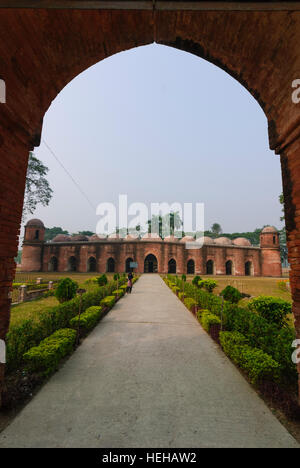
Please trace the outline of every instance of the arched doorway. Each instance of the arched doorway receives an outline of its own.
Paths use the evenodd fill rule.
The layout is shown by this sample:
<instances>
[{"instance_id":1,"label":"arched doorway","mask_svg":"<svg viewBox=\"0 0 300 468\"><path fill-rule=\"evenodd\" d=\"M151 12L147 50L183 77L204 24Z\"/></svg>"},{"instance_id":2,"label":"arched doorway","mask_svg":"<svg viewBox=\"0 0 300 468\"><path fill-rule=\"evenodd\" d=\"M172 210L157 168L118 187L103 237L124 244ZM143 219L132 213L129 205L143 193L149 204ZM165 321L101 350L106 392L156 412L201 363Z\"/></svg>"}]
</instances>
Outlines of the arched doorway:
<instances>
[{"instance_id":1,"label":"arched doorway","mask_svg":"<svg viewBox=\"0 0 300 468\"><path fill-rule=\"evenodd\" d=\"M231 260L227 260L229 261L226 261L225 267L226 275L232 275L233 273L233 264Z\"/></svg>"},{"instance_id":2,"label":"arched doorway","mask_svg":"<svg viewBox=\"0 0 300 468\"><path fill-rule=\"evenodd\" d=\"M152 254L150 254L145 258L144 265L144 273L157 273L158 269L158 265L156 257Z\"/></svg>"},{"instance_id":3,"label":"arched doorway","mask_svg":"<svg viewBox=\"0 0 300 468\"><path fill-rule=\"evenodd\" d=\"M87 271L90 272L96 272L97 270L97 262L95 257L91 257L88 259L87 266Z\"/></svg>"},{"instance_id":4,"label":"arched doorway","mask_svg":"<svg viewBox=\"0 0 300 468\"><path fill-rule=\"evenodd\" d=\"M168 273L172 274L176 274L176 263L175 259L170 259L168 263Z\"/></svg>"},{"instance_id":5,"label":"arched doorway","mask_svg":"<svg viewBox=\"0 0 300 468\"><path fill-rule=\"evenodd\" d=\"M250 276L253 275L253 266L251 261L247 261L245 264L245 274L246 276Z\"/></svg>"},{"instance_id":6,"label":"arched doorway","mask_svg":"<svg viewBox=\"0 0 300 468\"><path fill-rule=\"evenodd\" d=\"M194 260L190 259L187 263L187 274L194 274L195 272L195 264Z\"/></svg>"},{"instance_id":7,"label":"arched doorway","mask_svg":"<svg viewBox=\"0 0 300 468\"><path fill-rule=\"evenodd\" d=\"M130 267L130 263L134 261L132 258L127 258L125 264L125 272L128 273L132 271L132 268Z\"/></svg>"},{"instance_id":8,"label":"arched doorway","mask_svg":"<svg viewBox=\"0 0 300 468\"><path fill-rule=\"evenodd\" d=\"M48 271L51 272L56 272L58 269L58 262L57 257L53 256L50 260L48 264Z\"/></svg>"},{"instance_id":9,"label":"arched doorway","mask_svg":"<svg viewBox=\"0 0 300 468\"><path fill-rule=\"evenodd\" d=\"M108 273L112 273L115 272L115 261L111 256L107 261L107 266L106 270Z\"/></svg>"},{"instance_id":10,"label":"arched doorway","mask_svg":"<svg viewBox=\"0 0 300 468\"><path fill-rule=\"evenodd\" d=\"M206 263L206 274L211 275L215 274L214 273L214 262L212 260L208 260Z\"/></svg>"},{"instance_id":11,"label":"arched doorway","mask_svg":"<svg viewBox=\"0 0 300 468\"><path fill-rule=\"evenodd\" d=\"M68 261L68 270L66 271L73 272L77 271L77 262L76 257L72 256L71 256Z\"/></svg>"}]
</instances>

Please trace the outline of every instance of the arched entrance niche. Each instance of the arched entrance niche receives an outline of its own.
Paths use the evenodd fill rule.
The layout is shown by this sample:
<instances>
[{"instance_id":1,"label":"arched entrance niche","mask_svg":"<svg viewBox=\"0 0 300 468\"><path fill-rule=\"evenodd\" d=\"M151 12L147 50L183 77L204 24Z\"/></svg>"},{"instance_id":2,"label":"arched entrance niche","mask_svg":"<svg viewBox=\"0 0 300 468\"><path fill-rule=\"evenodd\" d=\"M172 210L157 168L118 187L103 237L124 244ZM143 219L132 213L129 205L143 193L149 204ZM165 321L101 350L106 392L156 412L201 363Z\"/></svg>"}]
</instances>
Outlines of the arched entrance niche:
<instances>
[{"instance_id":1,"label":"arched entrance niche","mask_svg":"<svg viewBox=\"0 0 300 468\"><path fill-rule=\"evenodd\" d=\"M48 264L48 271L51 272L56 272L58 269L58 261L57 257L53 256L50 260Z\"/></svg>"},{"instance_id":2,"label":"arched entrance niche","mask_svg":"<svg viewBox=\"0 0 300 468\"><path fill-rule=\"evenodd\" d=\"M168 263L168 273L172 274L176 274L176 263L175 259L170 259Z\"/></svg>"},{"instance_id":3,"label":"arched entrance niche","mask_svg":"<svg viewBox=\"0 0 300 468\"><path fill-rule=\"evenodd\" d=\"M187 274L194 274L195 272L195 263L193 259L189 259L191 260L188 260L187 265Z\"/></svg>"},{"instance_id":4,"label":"arched entrance niche","mask_svg":"<svg viewBox=\"0 0 300 468\"><path fill-rule=\"evenodd\" d=\"M252 276L254 274L253 269L253 265L251 261L246 261L245 264L245 276Z\"/></svg>"},{"instance_id":5,"label":"arched entrance niche","mask_svg":"<svg viewBox=\"0 0 300 468\"><path fill-rule=\"evenodd\" d=\"M97 270L97 262L95 257L91 257L88 259L87 266L87 271L90 272L96 272Z\"/></svg>"},{"instance_id":6,"label":"arched entrance niche","mask_svg":"<svg viewBox=\"0 0 300 468\"><path fill-rule=\"evenodd\" d=\"M158 269L158 265L157 258L152 254L148 254L150 255L147 255L144 261L144 273L157 273Z\"/></svg>"},{"instance_id":7,"label":"arched entrance niche","mask_svg":"<svg viewBox=\"0 0 300 468\"><path fill-rule=\"evenodd\" d=\"M111 257L107 260L106 271L106 272L111 273L115 272L115 260Z\"/></svg>"},{"instance_id":8,"label":"arched entrance niche","mask_svg":"<svg viewBox=\"0 0 300 468\"><path fill-rule=\"evenodd\" d=\"M71 256L68 260L68 266L67 271L72 272L76 272L77 270L77 261L75 256Z\"/></svg>"},{"instance_id":9,"label":"arched entrance niche","mask_svg":"<svg viewBox=\"0 0 300 468\"><path fill-rule=\"evenodd\" d=\"M226 261L225 265L225 269L226 275L232 275L234 274L233 267L233 262L231 260L227 260L229 261Z\"/></svg>"},{"instance_id":10,"label":"arched entrance niche","mask_svg":"<svg viewBox=\"0 0 300 468\"><path fill-rule=\"evenodd\" d=\"M132 271L132 268L130 267L130 263L134 261L132 258L127 258L125 264L125 272L128 273Z\"/></svg>"},{"instance_id":11,"label":"arched entrance niche","mask_svg":"<svg viewBox=\"0 0 300 468\"><path fill-rule=\"evenodd\" d=\"M206 274L209 275L213 275L214 273L214 264L213 260L208 260L206 263Z\"/></svg>"}]
</instances>

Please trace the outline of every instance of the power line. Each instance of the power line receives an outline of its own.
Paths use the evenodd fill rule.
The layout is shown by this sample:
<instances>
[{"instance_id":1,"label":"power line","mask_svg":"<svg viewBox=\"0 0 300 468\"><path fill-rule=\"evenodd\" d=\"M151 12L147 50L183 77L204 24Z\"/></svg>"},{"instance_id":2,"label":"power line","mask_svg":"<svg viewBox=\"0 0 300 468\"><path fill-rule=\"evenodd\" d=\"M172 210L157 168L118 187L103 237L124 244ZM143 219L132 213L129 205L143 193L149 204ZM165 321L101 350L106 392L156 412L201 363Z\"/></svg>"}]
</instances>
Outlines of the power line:
<instances>
[{"instance_id":1,"label":"power line","mask_svg":"<svg viewBox=\"0 0 300 468\"><path fill-rule=\"evenodd\" d=\"M74 184L86 200L92 208L95 213L96 208L85 193L80 186L75 180L68 170L65 167L51 148L43 138L42 140L43 142L46 147L62 168L65 172L70 178Z\"/></svg>"}]
</instances>

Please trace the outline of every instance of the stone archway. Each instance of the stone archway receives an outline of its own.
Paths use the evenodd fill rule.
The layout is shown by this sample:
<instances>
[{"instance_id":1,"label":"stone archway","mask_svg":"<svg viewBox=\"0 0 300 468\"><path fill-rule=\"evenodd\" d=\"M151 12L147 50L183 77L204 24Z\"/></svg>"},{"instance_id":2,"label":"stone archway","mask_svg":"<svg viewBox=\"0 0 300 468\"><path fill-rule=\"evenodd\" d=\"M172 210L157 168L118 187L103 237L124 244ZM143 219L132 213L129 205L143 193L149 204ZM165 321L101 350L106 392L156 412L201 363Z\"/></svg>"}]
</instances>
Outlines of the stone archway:
<instances>
[{"instance_id":1,"label":"stone archway","mask_svg":"<svg viewBox=\"0 0 300 468\"><path fill-rule=\"evenodd\" d=\"M0 243L1 268L6 273L0 279L0 339L5 339L9 324L11 284L15 273L14 258L17 254L19 229L22 211L26 172L29 151L40 144L43 117L51 102L62 89L77 75L95 63L118 52L154 42L174 47L192 53L217 65L238 80L254 97L265 112L268 122L270 148L280 155L282 171L287 239L291 269L290 279L297 336L300 337L300 217L296 215L300 210L300 174L299 167L300 145L299 107L291 100L293 80L300 78L300 53L298 49L300 38L300 11L293 11L293 6L281 9L279 1L275 12L270 5L264 12L254 6L247 10L239 3L239 12L226 6L205 12L205 7L182 10L172 1L173 7L161 9L158 2L133 10L78 10L70 8L62 10L33 8L19 9L14 7L21 3L11 0L8 9L0 8L0 31L4 40L0 42L0 76L6 83L6 104L0 104L0 123L2 131L0 137L0 182L3 189L0 194L0 231L7 233ZM3 365L0 370L3 375Z\"/></svg>"}]
</instances>

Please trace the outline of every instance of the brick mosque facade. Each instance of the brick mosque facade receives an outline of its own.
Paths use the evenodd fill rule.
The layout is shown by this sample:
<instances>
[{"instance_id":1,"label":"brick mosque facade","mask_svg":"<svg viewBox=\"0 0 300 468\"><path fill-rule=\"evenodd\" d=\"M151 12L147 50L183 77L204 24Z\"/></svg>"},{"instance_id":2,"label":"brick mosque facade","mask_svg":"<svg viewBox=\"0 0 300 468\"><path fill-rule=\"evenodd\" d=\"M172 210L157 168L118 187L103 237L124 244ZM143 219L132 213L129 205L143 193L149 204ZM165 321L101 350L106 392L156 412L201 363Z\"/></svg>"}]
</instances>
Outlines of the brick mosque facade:
<instances>
[{"instance_id":1,"label":"brick mosque facade","mask_svg":"<svg viewBox=\"0 0 300 468\"><path fill-rule=\"evenodd\" d=\"M116 234L102 238L95 235L89 237L80 235L72 237L60 234L51 241L44 242L45 228L43 222L37 219L31 219L26 225L24 238L21 269L25 272L46 272L50 271L67 272L115 272L122 273L130 270L131 261L137 264L134 273L158 273L231 275L242 276L247 275L280 277L282 273L278 230L271 226L264 227L260 235L260 246L252 246L249 240L240 237L233 240L226 237L221 237L214 239L205 236L203 244L199 249L192 237L187 236L180 239L170 236L162 239L156 234L147 234L140 238L135 238L129 235L122 239Z\"/></svg>"}]
</instances>

